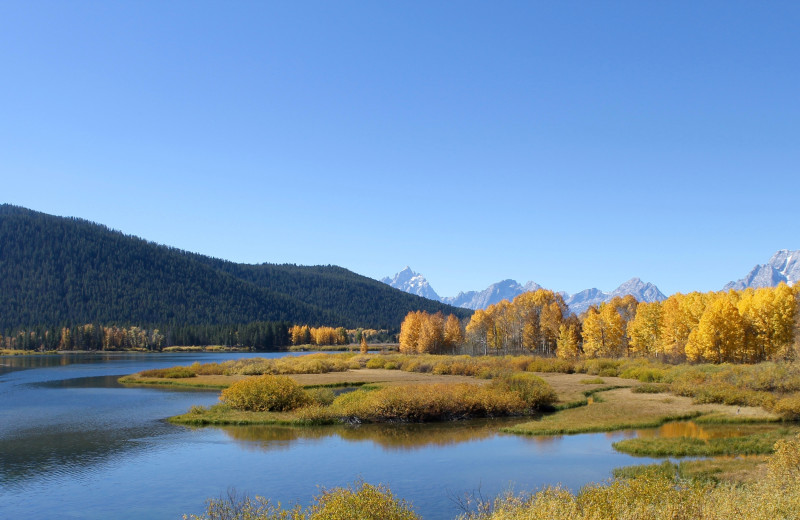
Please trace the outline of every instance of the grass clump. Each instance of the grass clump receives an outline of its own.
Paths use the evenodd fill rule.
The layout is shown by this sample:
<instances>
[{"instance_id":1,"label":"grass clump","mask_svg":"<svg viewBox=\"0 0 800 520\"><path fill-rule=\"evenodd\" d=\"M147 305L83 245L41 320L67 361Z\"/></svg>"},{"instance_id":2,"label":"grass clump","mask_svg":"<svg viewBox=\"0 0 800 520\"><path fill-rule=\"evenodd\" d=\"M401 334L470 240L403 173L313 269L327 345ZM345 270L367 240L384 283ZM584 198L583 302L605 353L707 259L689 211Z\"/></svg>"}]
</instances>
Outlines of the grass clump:
<instances>
[{"instance_id":1,"label":"grass clump","mask_svg":"<svg viewBox=\"0 0 800 520\"><path fill-rule=\"evenodd\" d=\"M234 409L238 410L259 412L268 411L286 411L295 409L307 404L311 401L311 397L302 387L289 377L268 375L258 377L248 378L237 382L221 392L220 401Z\"/></svg>"},{"instance_id":2,"label":"grass clump","mask_svg":"<svg viewBox=\"0 0 800 520\"><path fill-rule=\"evenodd\" d=\"M652 394L668 392L669 390L669 386L664 384L650 383L646 383L632 388L631 391L635 393L648 393Z\"/></svg>"},{"instance_id":3,"label":"grass clump","mask_svg":"<svg viewBox=\"0 0 800 520\"><path fill-rule=\"evenodd\" d=\"M196 373L189 367L176 366L174 367L159 369L151 369L140 372L140 376L144 377L178 379L196 377Z\"/></svg>"},{"instance_id":4,"label":"grass clump","mask_svg":"<svg viewBox=\"0 0 800 520\"><path fill-rule=\"evenodd\" d=\"M679 437L633 438L616 442L612 445L616 450L633 455L657 457L674 456L678 457L689 456L697 457L702 456L745 455L771 454L776 440L789 437L797 431L783 428L767 432L735 437L703 439L699 438Z\"/></svg>"},{"instance_id":5,"label":"grass clump","mask_svg":"<svg viewBox=\"0 0 800 520\"><path fill-rule=\"evenodd\" d=\"M605 382L602 378L596 377L598 378L588 378L580 380L581 385L582 384L605 384Z\"/></svg>"},{"instance_id":6,"label":"grass clump","mask_svg":"<svg viewBox=\"0 0 800 520\"><path fill-rule=\"evenodd\" d=\"M517 392L500 388L461 383L459 384L412 384L400 386L389 386L372 390L363 388L337 397L326 412L342 420L349 422L420 422L465 419L468 418L506 416L523 414L528 408L527 404Z\"/></svg>"},{"instance_id":7,"label":"grass clump","mask_svg":"<svg viewBox=\"0 0 800 520\"><path fill-rule=\"evenodd\" d=\"M549 384L539 377L529 373L518 373L493 380L493 386L505 390L509 390L518 394L531 410L536 410L551 409L553 405L557 400L557 394Z\"/></svg>"},{"instance_id":8,"label":"grass clump","mask_svg":"<svg viewBox=\"0 0 800 520\"><path fill-rule=\"evenodd\" d=\"M421 520L410 504L404 500L396 498L388 488L382 485L372 485L361 481L356 484L327 490L323 489L310 506L304 509L299 505L286 509L262 497L251 498L246 496L239 497L233 491L226 498L212 499L207 502L205 514L197 515L183 515L184 520Z\"/></svg>"}]
</instances>

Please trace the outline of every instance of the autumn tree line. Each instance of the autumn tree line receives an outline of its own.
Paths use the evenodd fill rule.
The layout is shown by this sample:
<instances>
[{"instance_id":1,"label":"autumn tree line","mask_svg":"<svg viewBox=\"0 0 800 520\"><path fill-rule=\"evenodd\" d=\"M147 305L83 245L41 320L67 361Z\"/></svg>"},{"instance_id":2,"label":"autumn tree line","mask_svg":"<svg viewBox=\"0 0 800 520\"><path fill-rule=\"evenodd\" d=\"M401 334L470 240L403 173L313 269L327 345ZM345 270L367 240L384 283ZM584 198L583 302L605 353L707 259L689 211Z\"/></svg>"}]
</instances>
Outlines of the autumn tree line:
<instances>
[{"instance_id":1,"label":"autumn tree line","mask_svg":"<svg viewBox=\"0 0 800 520\"><path fill-rule=\"evenodd\" d=\"M42 351L67 350L97 351L108 350L143 350L158 351L167 346L196 346L217 345L252 348L258 350L270 350L285 347L290 344L289 328L290 324L286 322L253 322L247 324L225 325L191 325L167 326L163 328L91 324L73 325L58 327L36 327L7 330L0 335L0 348L16 350L37 350Z\"/></svg>"},{"instance_id":2,"label":"autumn tree line","mask_svg":"<svg viewBox=\"0 0 800 520\"><path fill-rule=\"evenodd\" d=\"M315 327L311 327L307 325L293 325L289 330L290 339L292 345L308 345L325 346L338 345L359 344L363 341L382 340L387 340L389 337L389 330L363 329L346 329L343 327L333 327L327 326Z\"/></svg>"},{"instance_id":3,"label":"autumn tree line","mask_svg":"<svg viewBox=\"0 0 800 520\"><path fill-rule=\"evenodd\" d=\"M511 354L530 353L561 358L647 356L669 361L756 363L764 360L793 358L797 353L799 284L792 288L782 284L777 287L737 291L676 294L660 302L638 302L633 296L617 297L608 302L593 306L579 316L570 312L561 295L544 289L519 295L512 301L505 300L475 312L465 326L454 316L416 312L409 313L401 327L400 350L407 353L430 353L461 352L475 354Z\"/></svg>"}]
</instances>

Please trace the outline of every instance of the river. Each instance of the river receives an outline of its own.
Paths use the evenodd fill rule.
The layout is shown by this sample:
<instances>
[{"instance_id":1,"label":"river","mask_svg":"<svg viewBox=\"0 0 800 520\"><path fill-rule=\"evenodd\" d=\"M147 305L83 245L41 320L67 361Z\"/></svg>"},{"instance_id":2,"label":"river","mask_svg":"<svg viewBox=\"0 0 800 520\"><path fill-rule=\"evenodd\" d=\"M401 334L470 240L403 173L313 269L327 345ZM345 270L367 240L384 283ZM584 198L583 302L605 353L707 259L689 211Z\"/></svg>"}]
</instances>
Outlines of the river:
<instances>
[{"instance_id":1,"label":"river","mask_svg":"<svg viewBox=\"0 0 800 520\"><path fill-rule=\"evenodd\" d=\"M0 357L0 518L153 519L179 520L184 513L201 513L206 499L226 495L230 490L271 498L285 505L309 503L322 487L344 486L358 480L389 485L395 495L409 500L425 520L454 519L459 513L458 500L468 492L490 497L507 490L524 491L559 483L575 491L585 484L610 478L612 468L653 461L615 452L610 444L634 432L546 437L525 437L497 433L498 422L480 421L427 425L376 425L305 428L271 427L187 428L166 423L163 418L185 412L192 405L209 405L217 402L218 392L123 387L116 382L117 377L147 369L256 356L275 357L288 354L208 353L142 354L111 353L107 354Z\"/></svg>"}]
</instances>

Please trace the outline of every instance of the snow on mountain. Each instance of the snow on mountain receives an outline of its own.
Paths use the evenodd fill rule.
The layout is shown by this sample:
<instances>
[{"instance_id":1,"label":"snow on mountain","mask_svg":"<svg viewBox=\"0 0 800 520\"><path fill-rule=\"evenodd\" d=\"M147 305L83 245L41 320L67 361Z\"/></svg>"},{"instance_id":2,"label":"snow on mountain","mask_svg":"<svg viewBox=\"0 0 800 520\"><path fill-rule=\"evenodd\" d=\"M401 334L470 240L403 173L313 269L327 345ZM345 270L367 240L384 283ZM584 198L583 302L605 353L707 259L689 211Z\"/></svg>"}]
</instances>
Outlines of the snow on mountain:
<instances>
[{"instance_id":1,"label":"snow on mountain","mask_svg":"<svg viewBox=\"0 0 800 520\"><path fill-rule=\"evenodd\" d=\"M481 291L460 292L455 297L439 297L423 276L406 267L392 278L386 277L380 281L407 292L455 306L474 310L484 309L505 299L512 300L520 294L541 289L540 285L532 281L527 282L524 286L514 280L508 279L495 283ZM595 288L585 290L572 295L560 292L571 311L579 315L591 306L606 302L617 296L633 295L639 301L649 302L666 300L666 296L653 284L644 282L638 278L632 278L611 292L605 292ZM800 264L797 264L797 271L800 271ZM796 257L800 261L800 253Z\"/></svg>"},{"instance_id":2,"label":"snow on mountain","mask_svg":"<svg viewBox=\"0 0 800 520\"><path fill-rule=\"evenodd\" d=\"M623 297L627 295L632 295L640 302L647 302L662 301L667 298L654 284L647 282L647 283L638 278L632 278L610 292L601 291L595 288L585 290L573 295L565 296L565 301L575 314L580 314L588 309L592 305L597 305L609 301L615 297Z\"/></svg>"},{"instance_id":3,"label":"snow on mountain","mask_svg":"<svg viewBox=\"0 0 800 520\"><path fill-rule=\"evenodd\" d=\"M511 300L518 295L529 290L534 290L541 287L533 282L528 282L525 287L513 280L507 279L491 285L486 289L482 291L478 291L460 292L456 297L443 297L440 301L451 305L475 310L480 309L484 309L490 305L497 303L505 299Z\"/></svg>"},{"instance_id":4,"label":"snow on mountain","mask_svg":"<svg viewBox=\"0 0 800 520\"><path fill-rule=\"evenodd\" d=\"M752 288L773 287L782 282L792 285L800 280L800 250L788 250L784 249L776 252L766 264L757 265L743 278L739 280L730 282L724 286L723 290L731 290L729 289L742 290L748 288Z\"/></svg>"},{"instance_id":5,"label":"snow on mountain","mask_svg":"<svg viewBox=\"0 0 800 520\"><path fill-rule=\"evenodd\" d=\"M572 312L576 314L580 314L585 311L591 306L600 304L611 299L610 294L595 288L590 288L571 295L565 294L564 297L565 301Z\"/></svg>"},{"instance_id":6,"label":"snow on mountain","mask_svg":"<svg viewBox=\"0 0 800 520\"><path fill-rule=\"evenodd\" d=\"M442 301L437 294L432 288L424 276L411 270L407 265L405 268L398 273L393 278L385 277L379 281L405 292L413 294L437 301Z\"/></svg>"}]
</instances>

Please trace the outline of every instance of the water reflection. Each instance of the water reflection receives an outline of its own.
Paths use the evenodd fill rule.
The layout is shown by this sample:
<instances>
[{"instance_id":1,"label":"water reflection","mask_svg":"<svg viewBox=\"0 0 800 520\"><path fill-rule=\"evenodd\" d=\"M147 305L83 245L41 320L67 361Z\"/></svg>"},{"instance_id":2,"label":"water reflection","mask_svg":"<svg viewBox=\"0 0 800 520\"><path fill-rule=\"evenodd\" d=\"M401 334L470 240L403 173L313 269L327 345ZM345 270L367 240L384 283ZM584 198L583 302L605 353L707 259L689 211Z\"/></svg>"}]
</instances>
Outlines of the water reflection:
<instances>
[{"instance_id":1,"label":"water reflection","mask_svg":"<svg viewBox=\"0 0 800 520\"><path fill-rule=\"evenodd\" d=\"M143 428L84 430L69 431L59 427L42 430L26 431L20 432L19 436L11 438L0 438L0 485L10 489L24 486L25 480L44 475L49 480L79 475L88 468L119 456L126 451L138 447L131 439L166 433L152 428Z\"/></svg>"},{"instance_id":2,"label":"water reflection","mask_svg":"<svg viewBox=\"0 0 800 520\"><path fill-rule=\"evenodd\" d=\"M358 442L372 442L385 450L406 451L432 447L441 447L481 440L500 435L499 428L519 422L519 418L513 419L469 421L427 424L365 424L356 426L337 425L314 427L266 426L229 426L220 428L230 438L248 449L256 448L264 451L287 448L292 442L320 440L329 437L337 437L345 441Z\"/></svg>"},{"instance_id":3,"label":"water reflection","mask_svg":"<svg viewBox=\"0 0 800 520\"><path fill-rule=\"evenodd\" d=\"M756 430L763 430L765 425L700 425L693 421L682 421L667 423L657 428L635 431L635 436L646 438L653 438L657 437L670 438L690 438L704 440L739 437L752 433Z\"/></svg>"}]
</instances>

